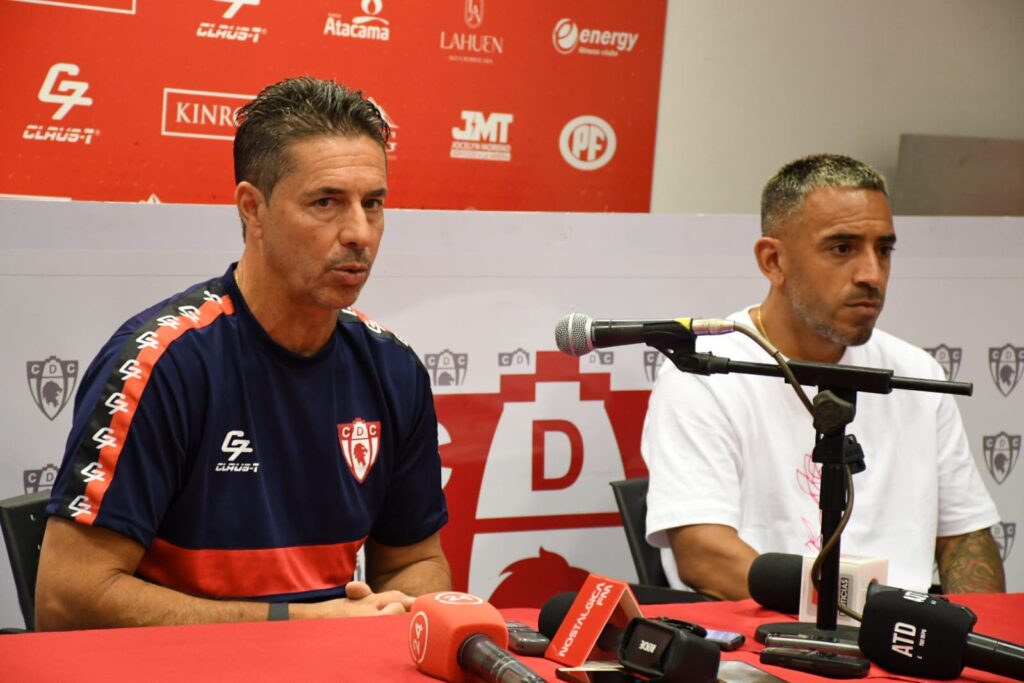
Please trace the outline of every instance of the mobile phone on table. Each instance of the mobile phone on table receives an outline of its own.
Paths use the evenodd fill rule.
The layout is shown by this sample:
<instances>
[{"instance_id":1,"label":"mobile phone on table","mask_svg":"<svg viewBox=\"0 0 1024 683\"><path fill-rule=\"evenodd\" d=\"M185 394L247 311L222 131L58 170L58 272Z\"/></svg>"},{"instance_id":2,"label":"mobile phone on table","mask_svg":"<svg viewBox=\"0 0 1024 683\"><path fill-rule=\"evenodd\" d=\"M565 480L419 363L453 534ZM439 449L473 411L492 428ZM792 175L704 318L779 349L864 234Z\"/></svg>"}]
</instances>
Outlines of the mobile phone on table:
<instances>
[{"instance_id":1,"label":"mobile phone on table","mask_svg":"<svg viewBox=\"0 0 1024 683\"><path fill-rule=\"evenodd\" d=\"M766 647L760 654L760 663L780 666L830 678L864 678L870 670L870 662L864 658L799 648L781 647Z\"/></svg>"},{"instance_id":2,"label":"mobile phone on table","mask_svg":"<svg viewBox=\"0 0 1024 683\"><path fill-rule=\"evenodd\" d=\"M841 640L833 637L786 634L768 634L765 639L764 644L769 647L792 647L847 655L857 657L862 656L859 646L853 642Z\"/></svg>"},{"instance_id":3,"label":"mobile phone on table","mask_svg":"<svg viewBox=\"0 0 1024 683\"><path fill-rule=\"evenodd\" d=\"M508 649L514 653L527 656L543 657L544 653L550 642L548 638L523 622L515 621L507 621L509 640Z\"/></svg>"},{"instance_id":4,"label":"mobile phone on table","mask_svg":"<svg viewBox=\"0 0 1024 683\"><path fill-rule=\"evenodd\" d=\"M729 631L710 629L706 629L706 639L715 643L723 651L732 651L742 646L745 641L745 636L741 633Z\"/></svg>"}]
</instances>

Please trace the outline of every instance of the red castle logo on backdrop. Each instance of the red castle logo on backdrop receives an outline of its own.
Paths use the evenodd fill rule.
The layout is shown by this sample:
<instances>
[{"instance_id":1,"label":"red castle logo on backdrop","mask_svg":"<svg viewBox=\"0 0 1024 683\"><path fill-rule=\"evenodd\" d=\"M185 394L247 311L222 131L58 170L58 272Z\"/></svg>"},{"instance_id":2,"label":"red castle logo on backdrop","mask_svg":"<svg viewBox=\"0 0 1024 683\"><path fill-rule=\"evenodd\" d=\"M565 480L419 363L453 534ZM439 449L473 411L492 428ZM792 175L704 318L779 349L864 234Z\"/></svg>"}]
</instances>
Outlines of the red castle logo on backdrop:
<instances>
[{"instance_id":1,"label":"red castle logo on backdrop","mask_svg":"<svg viewBox=\"0 0 1024 683\"><path fill-rule=\"evenodd\" d=\"M608 481L646 474L638 448L649 391L611 391L610 373L580 373L579 360L550 350L536 353L536 374L502 374L498 394L446 394L434 396L438 419L447 437L441 448L443 466L451 471L445 490L450 520L441 535L452 569L454 587L488 598L495 606L539 606L555 592L577 589L589 571L629 574L633 571L620 529L621 522ZM613 545L621 538L622 553Z\"/></svg>"}]
</instances>

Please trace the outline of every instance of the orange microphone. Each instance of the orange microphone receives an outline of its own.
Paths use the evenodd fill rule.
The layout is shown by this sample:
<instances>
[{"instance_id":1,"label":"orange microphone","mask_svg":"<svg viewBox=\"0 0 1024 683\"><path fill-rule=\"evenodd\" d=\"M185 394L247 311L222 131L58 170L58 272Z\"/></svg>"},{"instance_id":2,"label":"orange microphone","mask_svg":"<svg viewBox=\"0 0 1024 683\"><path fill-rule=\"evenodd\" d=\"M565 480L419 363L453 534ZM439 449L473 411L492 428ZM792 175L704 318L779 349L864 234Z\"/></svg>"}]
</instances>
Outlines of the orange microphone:
<instances>
[{"instance_id":1,"label":"orange microphone","mask_svg":"<svg viewBox=\"0 0 1024 683\"><path fill-rule=\"evenodd\" d=\"M418 669L429 676L454 683L470 683L478 678L491 683L544 683L544 679L531 670L504 649L508 646L508 631L504 619L496 608L479 597L459 592L445 591L422 595L413 602L409 634L410 654Z\"/></svg>"}]
</instances>

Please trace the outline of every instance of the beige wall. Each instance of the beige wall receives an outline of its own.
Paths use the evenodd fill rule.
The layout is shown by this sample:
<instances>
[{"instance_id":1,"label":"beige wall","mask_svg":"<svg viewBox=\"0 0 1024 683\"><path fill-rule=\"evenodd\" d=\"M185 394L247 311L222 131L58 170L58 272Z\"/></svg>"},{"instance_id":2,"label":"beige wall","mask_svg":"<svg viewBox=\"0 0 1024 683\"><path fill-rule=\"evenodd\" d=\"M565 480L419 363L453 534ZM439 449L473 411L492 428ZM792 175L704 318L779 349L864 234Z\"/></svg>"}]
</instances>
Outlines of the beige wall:
<instances>
[{"instance_id":1,"label":"beige wall","mask_svg":"<svg viewBox=\"0 0 1024 683\"><path fill-rule=\"evenodd\" d=\"M849 154L876 165L890 178L895 178L900 132L1024 139L1024 1L1012 0L669 0L652 202L652 211L756 213L762 184L782 163L807 153L831 151Z\"/></svg>"}]
</instances>

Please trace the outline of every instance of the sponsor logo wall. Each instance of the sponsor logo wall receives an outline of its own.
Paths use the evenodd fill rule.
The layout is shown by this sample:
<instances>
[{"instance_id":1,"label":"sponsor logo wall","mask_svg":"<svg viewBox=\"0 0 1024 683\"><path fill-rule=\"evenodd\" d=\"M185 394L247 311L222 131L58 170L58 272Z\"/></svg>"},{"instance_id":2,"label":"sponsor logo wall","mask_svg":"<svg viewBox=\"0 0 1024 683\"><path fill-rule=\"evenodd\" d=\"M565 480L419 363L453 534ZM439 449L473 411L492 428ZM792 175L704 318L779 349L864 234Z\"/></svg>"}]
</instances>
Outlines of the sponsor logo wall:
<instances>
[{"instance_id":1,"label":"sponsor logo wall","mask_svg":"<svg viewBox=\"0 0 1024 683\"><path fill-rule=\"evenodd\" d=\"M645 212L649 210L666 0L600 2L525 0L311 0L301 5L265 0L189 0L180 4L124 0L1 0L0 42L5 46L5 105L0 111L0 196L55 197L83 200L189 203L231 203L233 186L231 155L235 111L265 86L286 77L306 74L340 81L360 89L380 106L397 134L389 150L390 208L420 208Z\"/></svg>"},{"instance_id":2,"label":"sponsor logo wall","mask_svg":"<svg viewBox=\"0 0 1024 683\"><path fill-rule=\"evenodd\" d=\"M571 309L603 318L653 318L725 315L760 299L766 288L746 247L758 233L757 217L535 213L527 223L516 213L391 211L383 251L357 308L405 338L425 365L435 394L444 485L452 519L441 535L459 590L468 590L501 605L537 604L556 590L576 590L587 571L636 579L608 481L645 474L638 443L653 375L663 358L642 345L601 350L577 360L554 351L554 324ZM127 317L173 292L222 271L241 250L234 206L1 202L0 212L0 313L12 331L0 352L0 425L6 446L0 457L0 497L51 487L70 427L74 393L98 348ZM974 383L974 397L958 399L978 467L1003 516L993 531L1005 559L1010 591L1024 591L1024 553L1013 547L1017 527L1024 519L1024 468L1018 465L1024 428L1024 391L1015 380L1024 339L1024 320L1013 314L1024 291L1024 259L1018 247L1024 219L897 218L900 246L880 327L928 349L952 378ZM339 455L357 479L371 475L377 461L381 425L366 415L338 427ZM231 477L261 477L259 448L250 435L231 426L222 436L220 467ZM0 552L0 624L21 623L6 560ZM960 312L990 311L983 325L956 324ZM75 502L78 515L93 514L86 499ZM107 407L113 413L126 407L113 397ZM951 273L948 253L963 255ZM91 436L100 445L112 435L98 432ZM85 476L110 476L96 465ZM127 364L121 371L127 380L137 369ZM866 441L855 422L850 431Z\"/></svg>"}]
</instances>

